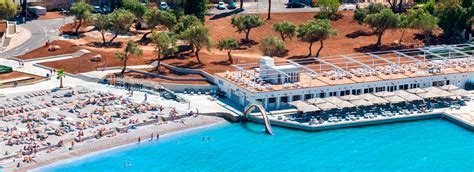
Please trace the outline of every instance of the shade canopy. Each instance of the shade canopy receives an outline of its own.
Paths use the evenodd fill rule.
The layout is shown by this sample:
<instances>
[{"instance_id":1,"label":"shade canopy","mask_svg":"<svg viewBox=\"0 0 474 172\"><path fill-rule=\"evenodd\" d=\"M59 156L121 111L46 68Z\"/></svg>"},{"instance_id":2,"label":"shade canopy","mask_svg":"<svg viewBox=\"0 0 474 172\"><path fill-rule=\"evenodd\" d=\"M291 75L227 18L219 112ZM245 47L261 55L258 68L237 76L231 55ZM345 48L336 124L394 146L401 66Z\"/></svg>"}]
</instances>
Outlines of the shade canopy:
<instances>
[{"instance_id":1,"label":"shade canopy","mask_svg":"<svg viewBox=\"0 0 474 172\"><path fill-rule=\"evenodd\" d=\"M427 91L420 88L413 88L415 89L410 89L406 91L413 94L417 94L426 93Z\"/></svg>"},{"instance_id":2,"label":"shade canopy","mask_svg":"<svg viewBox=\"0 0 474 172\"><path fill-rule=\"evenodd\" d=\"M453 96L455 95L447 91L445 91L437 87L427 87L429 88L424 88L425 91L427 91L427 93L423 93L429 95L429 96L425 98L430 98L447 97ZM427 94L428 93L430 94Z\"/></svg>"},{"instance_id":3,"label":"shade canopy","mask_svg":"<svg viewBox=\"0 0 474 172\"><path fill-rule=\"evenodd\" d=\"M463 89L456 89L458 90L453 90L449 92L457 96L467 96L471 95L471 93Z\"/></svg>"},{"instance_id":4,"label":"shade canopy","mask_svg":"<svg viewBox=\"0 0 474 172\"><path fill-rule=\"evenodd\" d=\"M342 109L347 108L352 108L357 106L347 101L342 101L337 104L335 104L336 106Z\"/></svg>"},{"instance_id":5,"label":"shade canopy","mask_svg":"<svg viewBox=\"0 0 474 172\"><path fill-rule=\"evenodd\" d=\"M399 91L395 91L394 94L410 102L413 101L417 101L422 100L424 99L414 94L408 92L404 90L397 90Z\"/></svg>"},{"instance_id":6,"label":"shade canopy","mask_svg":"<svg viewBox=\"0 0 474 172\"><path fill-rule=\"evenodd\" d=\"M340 99L344 100L349 101L359 100L362 99L360 96L356 95L348 95L340 97Z\"/></svg>"},{"instance_id":7,"label":"shade canopy","mask_svg":"<svg viewBox=\"0 0 474 172\"><path fill-rule=\"evenodd\" d=\"M380 92L374 94L377 96L382 97L384 97L382 98L387 97L393 96L396 95L392 92L382 91L384 92Z\"/></svg>"},{"instance_id":8,"label":"shade canopy","mask_svg":"<svg viewBox=\"0 0 474 172\"><path fill-rule=\"evenodd\" d=\"M372 103L373 104L384 104L389 103L388 101L382 98L376 96L370 93L366 93L368 94L364 94L360 96L362 98Z\"/></svg>"},{"instance_id":9,"label":"shade canopy","mask_svg":"<svg viewBox=\"0 0 474 172\"><path fill-rule=\"evenodd\" d=\"M370 106L374 104L364 99L359 99L357 100L352 101L350 102L356 106Z\"/></svg>"},{"instance_id":10,"label":"shade canopy","mask_svg":"<svg viewBox=\"0 0 474 172\"><path fill-rule=\"evenodd\" d=\"M303 112L304 113L311 112L315 112L321 110L318 107L311 105L304 101L300 100L296 101L290 102L288 104L292 105L293 106L299 111Z\"/></svg>"},{"instance_id":11,"label":"shade canopy","mask_svg":"<svg viewBox=\"0 0 474 172\"><path fill-rule=\"evenodd\" d=\"M441 89L447 91L451 91L461 89L457 86L453 85L447 85L440 87Z\"/></svg>"},{"instance_id":12,"label":"shade canopy","mask_svg":"<svg viewBox=\"0 0 474 172\"><path fill-rule=\"evenodd\" d=\"M334 104L340 104L338 103L345 101L343 100L342 100L336 97L328 97L323 99L326 101Z\"/></svg>"},{"instance_id":13,"label":"shade canopy","mask_svg":"<svg viewBox=\"0 0 474 172\"><path fill-rule=\"evenodd\" d=\"M322 110L324 111L333 109L337 109L338 107L335 105L331 103L327 102L318 104L314 105L316 106Z\"/></svg>"},{"instance_id":14,"label":"shade canopy","mask_svg":"<svg viewBox=\"0 0 474 172\"><path fill-rule=\"evenodd\" d=\"M385 97L383 98L391 103L398 103L405 102L406 100L398 96L394 96L396 95L392 96Z\"/></svg>"},{"instance_id":15,"label":"shade canopy","mask_svg":"<svg viewBox=\"0 0 474 172\"><path fill-rule=\"evenodd\" d=\"M308 103L315 105L323 103L326 103L327 101L321 98L314 98L306 100Z\"/></svg>"}]
</instances>

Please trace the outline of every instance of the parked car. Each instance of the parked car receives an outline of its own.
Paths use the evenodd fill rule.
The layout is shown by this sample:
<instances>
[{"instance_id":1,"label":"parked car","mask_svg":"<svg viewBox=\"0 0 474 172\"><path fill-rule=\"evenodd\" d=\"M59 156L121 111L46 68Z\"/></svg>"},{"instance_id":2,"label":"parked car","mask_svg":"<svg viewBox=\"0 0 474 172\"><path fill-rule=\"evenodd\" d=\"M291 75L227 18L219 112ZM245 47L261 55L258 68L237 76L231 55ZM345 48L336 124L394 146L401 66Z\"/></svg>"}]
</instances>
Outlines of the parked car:
<instances>
[{"instance_id":1,"label":"parked car","mask_svg":"<svg viewBox=\"0 0 474 172\"><path fill-rule=\"evenodd\" d=\"M100 6L94 6L94 10L93 13L102 13L102 10Z\"/></svg>"},{"instance_id":2,"label":"parked car","mask_svg":"<svg viewBox=\"0 0 474 172\"><path fill-rule=\"evenodd\" d=\"M228 9L236 9L236 2L235 4L234 0L230 0L228 4Z\"/></svg>"},{"instance_id":3,"label":"parked car","mask_svg":"<svg viewBox=\"0 0 474 172\"><path fill-rule=\"evenodd\" d=\"M111 12L111 8L107 5L104 5L102 9L104 13L110 13Z\"/></svg>"},{"instance_id":4,"label":"parked car","mask_svg":"<svg viewBox=\"0 0 474 172\"><path fill-rule=\"evenodd\" d=\"M167 10L169 7L167 3L165 2L161 2L160 4L160 8L159 6L160 10Z\"/></svg>"},{"instance_id":5,"label":"parked car","mask_svg":"<svg viewBox=\"0 0 474 172\"><path fill-rule=\"evenodd\" d=\"M217 9L222 10L226 9L224 2L220 1L217 6Z\"/></svg>"},{"instance_id":6,"label":"parked car","mask_svg":"<svg viewBox=\"0 0 474 172\"><path fill-rule=\"evenodd\" d=\"M305 4L298 2L290 2L286 4L287 6L287 8L304 8L305 6Z\"/></svg>"},{"instance_id":7,"label":"parked car","mask_svg":"<svg viewBox=\"0 0 474 172\"><path fill-rule=\"evenodd\" d=\"M157 3L153 2L151 2L150 5L151 8L157 8Z\"/></svg>"}]
</instances>

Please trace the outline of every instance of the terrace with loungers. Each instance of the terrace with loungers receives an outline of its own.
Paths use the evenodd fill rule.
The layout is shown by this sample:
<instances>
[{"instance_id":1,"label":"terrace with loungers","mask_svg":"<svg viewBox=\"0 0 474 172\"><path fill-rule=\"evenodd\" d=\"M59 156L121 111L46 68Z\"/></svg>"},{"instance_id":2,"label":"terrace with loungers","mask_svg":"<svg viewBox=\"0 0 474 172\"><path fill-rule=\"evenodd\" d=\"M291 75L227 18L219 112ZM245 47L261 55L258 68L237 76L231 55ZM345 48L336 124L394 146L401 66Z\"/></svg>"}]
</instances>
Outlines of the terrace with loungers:
<instances>
[{"instance_id":1,"label":"terrace with loungers","mask_svg":"<svg viewBox=\"0 0 474 172\"><path fill-rule=\"evenodd\" d=\"M269 74L266 79L261 78L261 70L258 63L235 65L236 71L229 71L215 74L252 92L259 92L294 89L335 85L382 81L389 80L421 77L462 73L470 72L474 72L474 45L468 44L459 44L457 45L444 45L413 49L396 50L379 52L329 56L316 58L313 57L309 58L290 60L279 62L275 62L274 66L296 66L299 70L297 76L285 76L289 78L296 77L300 79L296 82L282 82L278 84L267 82L268 78L277 78L287 74L280 72Z\"/></svg>"}]
</instances>

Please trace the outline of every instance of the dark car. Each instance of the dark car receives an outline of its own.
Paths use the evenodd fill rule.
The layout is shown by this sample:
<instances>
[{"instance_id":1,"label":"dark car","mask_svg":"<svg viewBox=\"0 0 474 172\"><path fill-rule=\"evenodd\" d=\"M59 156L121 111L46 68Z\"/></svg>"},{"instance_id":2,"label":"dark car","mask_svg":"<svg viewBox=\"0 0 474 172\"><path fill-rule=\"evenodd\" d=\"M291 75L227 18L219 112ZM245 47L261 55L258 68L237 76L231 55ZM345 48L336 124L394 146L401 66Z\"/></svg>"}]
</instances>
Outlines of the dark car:
<instances>
[{"instance_id":1,"label":"dark car","mask_svg":"<svg viewBox=\"0 0 474 172\"><path fill-rule=\"evenodd\" d=\"M236 9L236 2L235 4L234 0L230 0L228 4L228 9Z\"/></svg>"},{"instance_id":2,"label":"dark car","mask_svg":"<svg viewBox=\"0 0 474 172\"><path fill-rule=\"evenodd\" d=\"M305 6L305 4L298 2L290 2L286 4L287 6L287 8L304 8Z\"/></svg>"}]
</instances>

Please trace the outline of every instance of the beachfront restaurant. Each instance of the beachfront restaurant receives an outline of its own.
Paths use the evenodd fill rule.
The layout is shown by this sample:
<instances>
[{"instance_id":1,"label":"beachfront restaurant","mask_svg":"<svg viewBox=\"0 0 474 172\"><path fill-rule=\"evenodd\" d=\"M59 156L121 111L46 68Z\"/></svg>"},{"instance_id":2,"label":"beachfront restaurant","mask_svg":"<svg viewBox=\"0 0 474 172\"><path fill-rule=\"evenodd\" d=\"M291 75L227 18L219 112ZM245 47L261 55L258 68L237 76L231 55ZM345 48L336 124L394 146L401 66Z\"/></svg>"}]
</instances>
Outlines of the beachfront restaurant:
<instances>
[{"instance_id":1,"label":"beachfront restaurant","mask_svg":"<svg viewBox=\"0 0 474 172\"><path fill-rule=\"evenodd\" d=\"M412 96L410 100L401 99L384 92L394 92L407 95L407 91L418 88L422 89L430 87L440 87L451 85L461 88L469 88L470 79L474 77L474 60L472 56L474 52L474 45L468 44L460 44L458 45L442 45L422 48L366 53L320 57L316 58L312 57L300 59L280 61L272 61L269 57L265 57L256 64L242 64L234 65L237 71L229 71L215 74L215 82L223 94L232 101L243 107L253 103L261 104L268 111L280 110L293 108L290 102L301 100L305 101L316 98L343 97L348 95L361 96L365 94L386 94L378 96L392 103L403 101L410 101L417 98ZM364 105L368 103L361 100L354 102L359 105ZM417 95L429 97L434 95ZM277 67L284 66L284 68Z\"/></svg>"}]
</instances>

